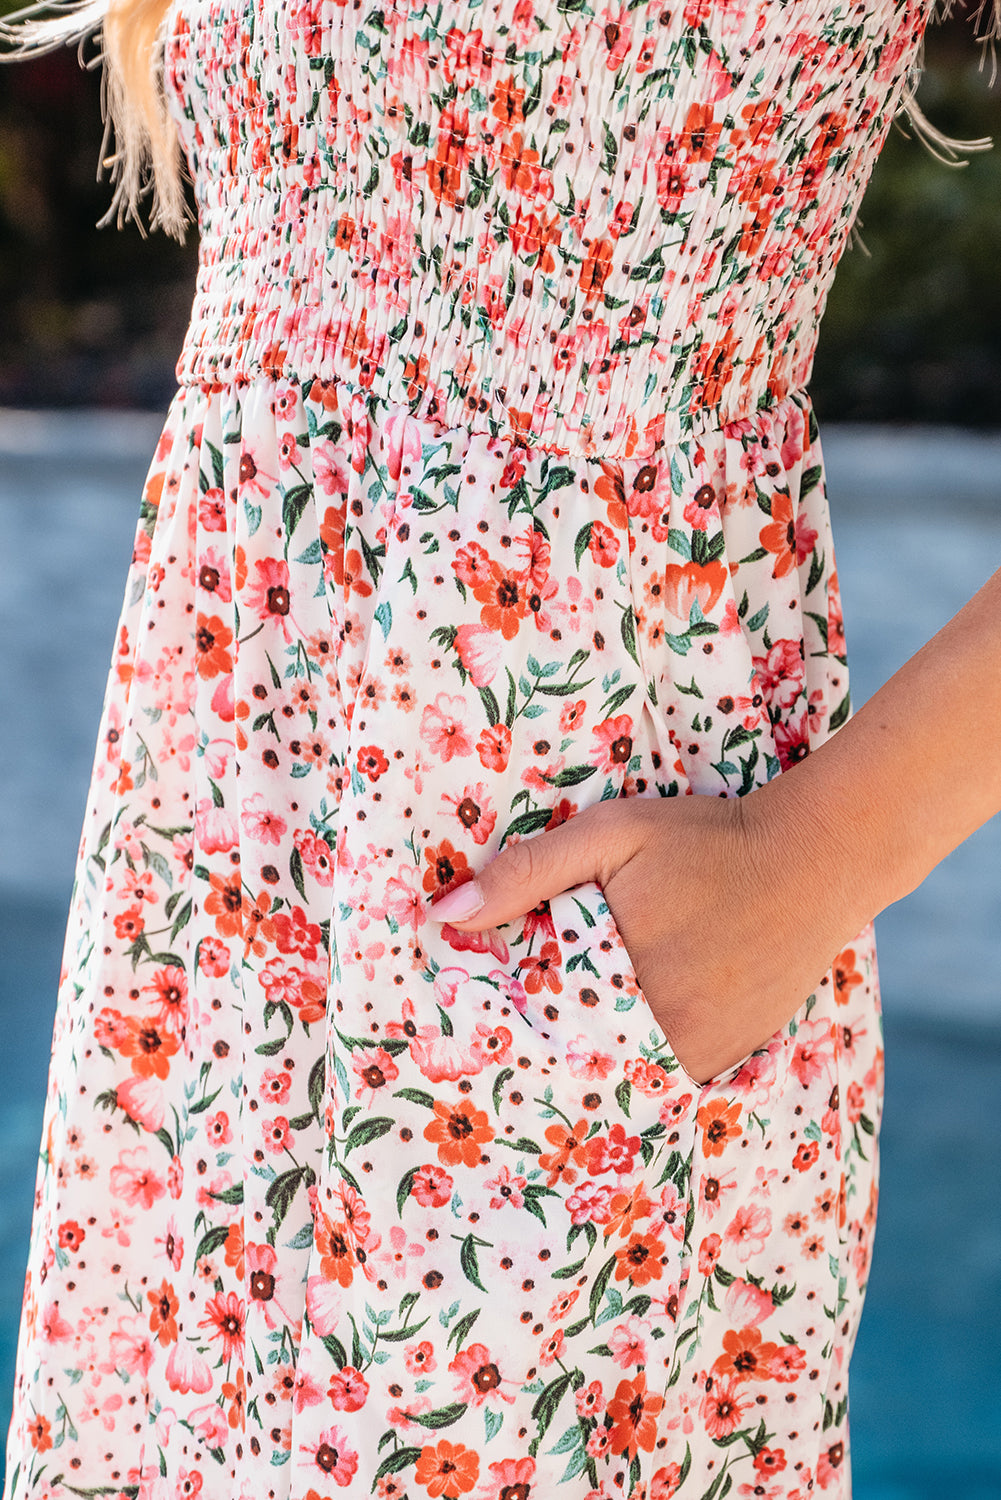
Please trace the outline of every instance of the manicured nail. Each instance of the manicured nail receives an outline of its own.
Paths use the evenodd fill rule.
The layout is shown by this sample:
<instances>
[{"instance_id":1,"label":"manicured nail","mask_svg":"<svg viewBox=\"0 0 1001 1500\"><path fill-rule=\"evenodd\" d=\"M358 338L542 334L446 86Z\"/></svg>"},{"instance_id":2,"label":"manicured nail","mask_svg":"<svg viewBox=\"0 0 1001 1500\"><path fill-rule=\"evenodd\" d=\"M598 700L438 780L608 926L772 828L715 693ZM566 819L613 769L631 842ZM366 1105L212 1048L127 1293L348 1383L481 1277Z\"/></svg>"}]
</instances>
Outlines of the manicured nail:
<instances>
[{"instance_id":1,"label":"manicured nail","mask_svg":"<svg viewBox=\"0 0 1001 1500\"><path fill-rule=\"evenodd\" d=\"M470 880L450 891L427 909L430 919L437 921L462 921L472 917L485 905L485 899L478 883L474 880Z\"/></svg>"}]
</instances>

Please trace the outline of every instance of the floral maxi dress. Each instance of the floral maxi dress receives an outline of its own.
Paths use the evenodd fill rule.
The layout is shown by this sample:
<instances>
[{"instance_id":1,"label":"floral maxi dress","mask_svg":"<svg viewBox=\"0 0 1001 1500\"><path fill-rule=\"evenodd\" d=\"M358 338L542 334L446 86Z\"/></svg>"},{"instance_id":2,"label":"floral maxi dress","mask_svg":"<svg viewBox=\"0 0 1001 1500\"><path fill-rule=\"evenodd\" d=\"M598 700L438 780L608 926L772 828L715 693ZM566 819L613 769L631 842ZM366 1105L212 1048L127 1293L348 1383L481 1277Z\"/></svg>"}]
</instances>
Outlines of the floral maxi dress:
<instances>
[{"instance_id":1,"label":"floral maxi dress","mask_svg":"<svg viewBox=\"0 0 1001 1500\"><path fill-rule=\"evenodd\" d=\"M58 1005L7 1469L8 1499L104 1495L143 1500L655 1500L848 1498L847 1377L874 1227L882 1057L872 933L863 933L781 1032L738 1067L700 1087L679 1065L644 996L599 885L585 882L505 926L472 935L428 921L427 906L514 840L537 837L593 802L618 796L743 795L800 760L847 719L848 685L822 460L806 386L824 299L870 172L913 69L929 5L913 0L642 0L627 7L566 0L349 5L338 0L175 0L163 24L166 98L196 187L201 263L177 386L146 482L83 835Z\"/></svg>"}]
</instances>

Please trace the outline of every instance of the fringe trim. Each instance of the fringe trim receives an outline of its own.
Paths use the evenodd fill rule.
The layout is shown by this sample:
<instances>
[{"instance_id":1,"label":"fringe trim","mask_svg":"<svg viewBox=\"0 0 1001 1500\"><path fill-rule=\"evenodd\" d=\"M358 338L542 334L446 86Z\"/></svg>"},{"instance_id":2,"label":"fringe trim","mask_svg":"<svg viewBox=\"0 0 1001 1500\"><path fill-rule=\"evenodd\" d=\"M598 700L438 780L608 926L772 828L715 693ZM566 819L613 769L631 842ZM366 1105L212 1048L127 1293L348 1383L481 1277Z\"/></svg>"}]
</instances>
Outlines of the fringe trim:
<instances>
[{"instance_id":1,"label":"fringe trim","mask_svg":"<svg viewBox=\"0 0 1001 1500\"><path fill-rule=\"evenodd\" d=\"M96 177L99 182L107 171L114 189L111 204L97 225L103 228L114 221L120 230L128 220L134 221L144 238L148 234L139 212L140 203L152 195L149 223L184 243L186 226L195 221L184 198L182 153L174 122L167 111L163 91L162 25L158 27L150 48L147 110L130 96L106 35L117 22L112 11L116 0L38 0L0 19L0 63L44 55L75 42L79 64L88 71L101 67L101 111L104 128ZM92 38L97 51L85 58L84 46Z\"/></svg>"},{"instance_id":2,"label":"fringe trim","mask_svg":"<svg viewBox=\"0 0 1001 1500\"><path fill-rule=\"evenodd\" d=\"M923 40L914 66L901 94L898 113L906 118L915 135L936 159L949 166L961 167L967 165L970 155L994 149L994 140L990 137L965 140L948 137L929 120L918 103L916 95L924 67L924 44ZM978 43L982 46L981 68L989 55L991 62L991 87L997 78L998 70L996 45L1001 39L1001 0L980 0L970 17ZM955 9L956 0L933 0L932 21L948 19Z\"/></svg>"}]
</instances>

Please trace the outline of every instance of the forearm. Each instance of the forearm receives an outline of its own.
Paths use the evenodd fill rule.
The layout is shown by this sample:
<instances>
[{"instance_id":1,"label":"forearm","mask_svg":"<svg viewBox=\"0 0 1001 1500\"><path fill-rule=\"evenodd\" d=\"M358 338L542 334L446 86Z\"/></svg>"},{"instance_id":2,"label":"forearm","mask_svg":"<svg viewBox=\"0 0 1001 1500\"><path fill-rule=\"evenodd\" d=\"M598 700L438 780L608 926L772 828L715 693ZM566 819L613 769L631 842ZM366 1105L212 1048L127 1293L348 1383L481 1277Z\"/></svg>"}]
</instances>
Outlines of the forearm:
<instances>
[{"instance_id":1,"label":"forearm","mask_svg":"<svg viewBox=\"0 0 1001 1500\"><path fill-rule=\"evenodd\" d=\"M889 680L836 735L800 764L762 790L785 826L797 829L811 859L823 861L852 932L911 890L954 848L1001 808L1001 569L957 615Z\"/></svg>"}]
</instances>

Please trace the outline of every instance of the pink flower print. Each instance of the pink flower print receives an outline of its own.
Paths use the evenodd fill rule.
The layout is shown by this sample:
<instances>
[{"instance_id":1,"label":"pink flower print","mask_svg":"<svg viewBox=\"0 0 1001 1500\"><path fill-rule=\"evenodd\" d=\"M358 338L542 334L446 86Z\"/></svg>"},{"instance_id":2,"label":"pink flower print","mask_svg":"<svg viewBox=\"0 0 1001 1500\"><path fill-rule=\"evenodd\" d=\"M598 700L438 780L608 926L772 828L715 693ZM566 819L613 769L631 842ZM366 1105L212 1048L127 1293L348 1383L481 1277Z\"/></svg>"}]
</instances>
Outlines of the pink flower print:
<instances>
[{"instance_id":1,"label":"pink flower print","mask_svg":"<svg viewBox=\"0 0 1001 1500\"><path fill-rule=\"evenodd\" d=\"M211 1403L191 1411L189 1420L196 1434L206 1446L220 1449L224 1448L230 1435L226 1417L221 1407Z\"/></svg>"},{"instance_id":2,"label":"pink flower print","mask_svg":"<svg viewBox=\"0 0 1001 1500\"><path fill-rule=\"evenodd\" d=\"M592 1181L585 1180L577 1187L567 1200L567 1204L573 1225L590 1222L600 1225L608 1223L611 1217L611 1204L614 1191L609 1185L600 1185Z\"/></svg>"},{"instance_id":3,"label":"pink flower print","mask_svg":"<svg viewBox=\"0 0 1001 1500\"><path fill-rule=\"evenodd\" d=\"M552 602L551 608L555 623L561 630L574 634L583 629L589 628L595 605L594 597L586 590L577 574L570 574L562 584L559 594Z\"/></svg>"},{"instance_id":4,"label":"pink flower print","mask_svg":"<svg viewBox=\"0 0 1001 1500\"><path fill-rule=\"evenodd\" d=\"M567 1044L566 1057L569 1069L573 1076L589 1080L602 1080L608 1077L615 1065L615 1060L611 1055L596 1049L588 1037L580 1034Z\"/></svg>"},{"instance_id":5,"label":"pink flower print","mask_svg":"<svg viewBox=\"0 0 1001 1500\"><path fill-rule=\"evenodd\" d=\"M646 1365L648 1358L647 1336L650 1326L649 1322L639 1317L631 1315L619 1322L606 1340L615 1361L620 1367L627 1368L634 1365Z\"/></svg>"},{"instance_id":6,"label":"pink flower print","mask_svg":"<svg viewBox=\"0 0 1001 1500\"><path fill-rule=\"evenodd\" d=\"M329 843L310 830L296 830L293 836L293 842L304 868L322 888L328 888L332 885L334 876L333 857Z\"/></svg>"},{"instance_id":7,"label":"pink flower print","mask_svg":"<svg viewBox=\"0 0 1001 1500\"><path fill-rule=\"evenodd\" d=\"M326 1393L321 1383L314 1378L305 1359L300 1359L295 1371L295 1376L292 1392L292 1403L294 1411L301 1415L303 1411L324 1401Z\"/></svg>"},{"instance_id":8,"label":"pink flower print","mask_svg":"<svg viewBox=\"0 0 1001 1500\"><path fill-rule=\"evenodd\" d=\"M593 730L593 743L589 757L600 771L610 773L627 765L632 753L632 718L628 715L620 715L604 721Z\"/></svg>"},{"instance_id":9,"label":"pink flower print","mask_svg":"<svg viewBox=\"0 0 1001 1500\"><path fill-rule=\"evenodd\" d=\"M790 710L802 691L805 674L805 665L802 641L784 638L774 643L765 656L754 657L753 662L758 683L762 692L769 701L784 711Z\"/></svg>"},{"instance_id":10,"label":"pink flower print","mask_svg":"<svg viewBox=\"0 0 1001 1500\"><path fill-rule=\"evenodd\" d=\"M409 1373L416 1376L433 1372L437 1367L432 1343L427 1340L423 1340L416 1344L407 1345L404 1351L405 1364Z\"/></svg>"},{"instance_id":11,"label":"pink flower print","mask_svg":"<svg viewBox=\"0 0 1001 1500\"><path fill-rule=\"evenodd\" d=\"M466 723L467 702L463 697L442 692L423 711L420 728L420 737L431 753L443 762L473 754L474 744Z\"/></svg>"},{"instance_id":12,"label":"pink flower print","mask_svg":"<svg viewBox=\"0 0 1001 1500\"><path fill-rule=\"evenodd\" d=\"M248 1297L248 1307L261 1313L269 1330L278 1328L286 1321L295 1322L294 1308L297 1287L293 1286L287 1270L282 1272L276 1250L270 1245L247 1242L244 1250L246 1286Z\"/></svg>"},{"instance_id":13,"label":"pink flower print","mask_svg":"<svg viewBox=\"0 0 1001 1500\"><path fill-rule=\"evenodd\" d=\"M527 1011L527 996L524 986L521 981L502 970L492 970L488 976L489 981L497 986L500 998L511 1004L523 1017Z\"/></svg>"},{"instance_id":14,"label":"pink flower print","mask_svg":"<svg viewBox=\"0 0 1001 1500\"><path fill-rule=\"evenodd\" d=\"M131 1375L147 1376L154 1359L154 1350L147 1321L140 1317L125 1317L119 1319L116 1329L109 1336L109 1347L111 1356L110 1369L122 1369Z\"/></svg>"},{"instance_id":15,"label":"pink flower print","mask_svg":"<svg viewBox=\"0 0 1001 1500\"><path fill-rule=\"evenodd\" d=\"M351 1483L358 1466L358 1456L339 1427L332 1426L320 1432L317 1442L303 1444L300 1464L308 1470L310 1479L315 1487L329 1488L330 1479L340 1488L344 1488Z\"/></svg>"},{"instance_id":16,"label":"pink flower print","mask_svg":"<svg viewBox=\"0 0 1001 1500\"><path fill-rule=\"evenodd\" d=\"M738 1259L745 1264L753 1257L762 1253L772 1226L772 1216L768 1209L752 1204L743 1203L738 1205L731 1220L724 1233L725 1240L732 1247Z\"/></svg>"},{"instance_id":17,"label":"pink flower print","mask_svg":"<svg viewBox=\"0 0 1001 1500\"><path fill-rule=\"evenodd\" d=\"M415 931L426 921L425 902L420 873L412 866L402 865L396 874L387 880L383 905L378 912L380 916L391 916L399 927L410 927Z\"/></svg>"},{"instance_id":18,"label":"pink flower print","mask_svg":"<svg viewBox=\"0 0 1001 1500\"><path fill-rule=\"evenodd\" d=\"M184 1241L178 1230L178 1226L175 1218L172 1214L167 1221L163 1234L157 1237L155 1241L156 1247L170 1263L175 1272L180 1271L183 1258Z\"/></svg>"},{"instance_id":19,"label":"pink flower print","mask_svg":"<svg viewBox=\"0 0 1001 1500\"><path fill-rule=\"evenodd\" d=\"M196 578L197 586L206 593L212 595L221 602L227 604L232 602L231 582L229 564L218 547L212 546L204 550L199 559Z\"/></svg>"},{"instance_id":20,"label":"pink flower print","mask_svg":"<svg viewBox=\"0 0 1001 1500\"><path fill-rule=\"evenodd\" d=\"M263 1072L259 1090L261 1098L268 1102L275 1104L284 1104L289 1100L291 1085L291 1075L285 1070L276 1071L267 1067Z\"/></svg>"},{"instance_id":21,"label":"pink flower print","mask_svg":"<svg viewBox=\"0 0 1001 1500\"><path fill-rule=\"evenodd\" d=\"M405 1229L399 1224L391 1226L389 1233L389 1243L383 1246L377 1255L373 1256L370 1249L366 1271L384 1278L392 1277L399 1281L415 1275L415 1264L426 1254L426 1247L415 1241L408 1241Z\"/></svg>"},{"instance_id":22,"label":"pink flower print","mask_svg":"<svg viewBox=\"0 0 1001 1500\"><path fill-rule=\"evenodd\" d=\"M110 1171L110 1181L112 1194L136 1209L149 1211L155 1202L166 1194L166 1181L152 1165L145 1145L121 1152L116 1165Z\"/></svg>"},{"instance_id":23,"label":"pink flower print","mask_svg":"<svg viewBox=\"0 0 1001 1500\"><path fill-rule=\"evenodd\" d=\"M536 1461L530 1457L507 1459L489 1464L489 1477L481 1481L480 1500L506 1500L529 1495L534 1487Z\"/></svg>"},{"instance_id":24,"label":"pink flower print","mask_svg":"<svg viewBox=\"0 0 1001 1500\"><path fill-rule=\"evenodd\" d=\"M166 1367L166 1378L169 1388L179 1394L197 1393L204 1394L212 1390L213 1380L212 1373L208 1362L195 1346L186 1339L181 1339L173 1343Z\"/></svg>"},{"instance_id":25,"label":"pink flower print","mask_svg":"<svg viewBox=\"0 0 1001 1500\"><path fill-rule=\"evenodd\" d=\"M503 639L499 632L481 624L463 624L456 632L454 647L462 664L476 688L488 685L496 675L502 660Z\"/></svg>"},{"instance_id":26,"label":"pink flower print","mask_svg":"<svg viewBox=\"0 0 1001 1500\"><path fill-rule=\"evenodd\" d=\"M195 817L195 836L197 847L202 854L227 853L239 843L239 835L234 816L223 807L217 807L210 796L198 802Z\"/></svg>"},{"instance_id":27,"label":"pink flower print","mask_svg":"<svg viewBox=\"0 0 1001 1500\"><path fill-rule=\"evenodd\" d=\"M670 1236L680 1243L683 1239L687 1209L686 1199L681 1196L673 1183L669 1182L662 1188L659 1201L655 1208L654 1217L658 1223L662 1223Z\"/></svg>"},{"instance_id":28,"label":"pink flower print","mask_svg":"<svg viewBox=\"0 0 1001 1500\"><path fill-rule=\"evenodd\" d=\"M805 1089L813 1083L833 1073L835 1049L835 1036L831 1021L821 1019L802 1021L796 1031L793 1055L790 1064L790 1070Z\"/></svg>"},{"instance_id":29,"label":"pink flower print","mask_svg":"<svg viewBox=\"0 0 1001 1500\"><path fill-rule=\"evenodd\" d=\"M252 840L263 844L278 846L288 827L285 819L268 807L262 793L257 792L242 801L241 822L245 834Z\"/></svg>"},{"instance_id":30,"label":"pink flower print","mask_svg":"<svg viewBox=\"0 0 1001 1500\"><path fill-rule=\"evenodd\" d=\"M725 1196L736 1189L737 1181L735 1172L726 1174L718 1171L703 1174L700 1179L699 1192L699 1206L708 1221L712 1221L723 1205Z\"/></svg>"},{"instance_id":31,"label":"pink flower print","mask_svg":"<svg viewBox=\"0 0 1001 1500\"><path fill-rule=\"evenodd\" d=\"M468 982L470 977L466 969L458 967L447 967L439 970L435 977L433 988L436 1002L446 1008L450 1008L454 1003L458 992L462 985Z\"/></svg>"},{"instance_id":32,"label":"pink flower print","mask_svg":"<svg viewBox=\"0 0 1001 1500\"><path fill-rule=\"evenodd\" d=\"M749 1282L737 1279L727 1289L724 1305L727 1317L735 1329L756 1328L774 1311L775 1307L771 1294Z\"/></svg>"},{"instance_id":33,"label":"pink flower print","mask_svg":"<svg viewBox=\"0 0 1001 1500\"><path fill-rule=\"evenodd\" d=\"M483 1407L488 1401L494 1407L499 1401L514 1402L514 1394L503 1390L501 1373L495 1358L486 1345L476 1342L458 1353L448 1366L450 1372L455 1378L455 1391L457 1399L474 1407Z\"/></svg>"},{"instance_id":34,"label":"pink flower print","mask_svg":"<svg viewBox=\"0 0 1001 1500\"><path fill-rule=\"evenodd\" d=\"M116 1095L118 1104L127 1116L148 1131L155 1133L163 1126L166 1115L166 1098L162 1083L155 1077L145 1077L134 1074L117 1085Z\"/></svg>"},{"instance_id":35,"label":"pink flower print","mask_svg":"<svg viewBox=\"0 0 1001 1500\"><path fill-rule=\"evenodd\" d=\"M496 1210L509 1203L514 1208L519 1209L524 1206L524 1198L523 1194L527 1181L525 1177L514 1175L507 1164L503 1164L494 1177L485 1181L484 1185L493 1195L490 1200L490 1208Z\"/></svg>"},{"instance_id":36,"label":"pink flower print","mask_svg":"<svg viewBox=\"0 0 1001 1500\"><path fill-rule=\"evenodd\" d=\"M226 509L224 492L218 488L213 488L206 491L200 498L198 509L198 522L202 529L209 532L226 532Z\"/></svg>"},{"instance_id":37,"label":"pink flower print","mask_svg":"<svg viewBox=\"0 0 1001 1500\"><path fill-rule=\"evenodd\" d=\"M294 1135L290 1128L288 1119L282 1115L269 1119L264 1119L261 1123L263 1144L268 1151L277 1155L291 1149L294 1145Z\"/></svg>"},{"instance_id":38,"label":"pink flower print","mask_svg":"<svg viewBox=\"0 0 1001 1500\"><path fill-rule=\"evenodd\" d=\"M512 1033L506 1026L481 1021L477 1023L476 1032L471 1040L472 1053L479 1059L481 1068L489 1064L503 1066L511 1062Z\"/></svg>"},{"instance_id":39,"label":"pink flower print","mask_svg":"<svg viewBox=\"0 0 1001 1500\"><path fill-rule=\"evenodd\" d=\"M496 823L496 813L489 798L485 785L481 781L463 788L460 794L443 793L441 799L452 806L460 823L478 845L482 845L490 838Z\"/></svg>"},{"instance_id":40,"label":"pink flower print","mask_svg":"<svg viewBox=\"0 0 1001 1500\"><path fill-rule=\"evenodd\" d=\"M372 1108L375 1102L376 1094L398 1077L398 1070L392 1056L382 1047L373 1049L357 1049L352 1056L352 1068L358 1079L360 1086L355 1097L366 1108Z\"/></svg>"}]
</instances>

